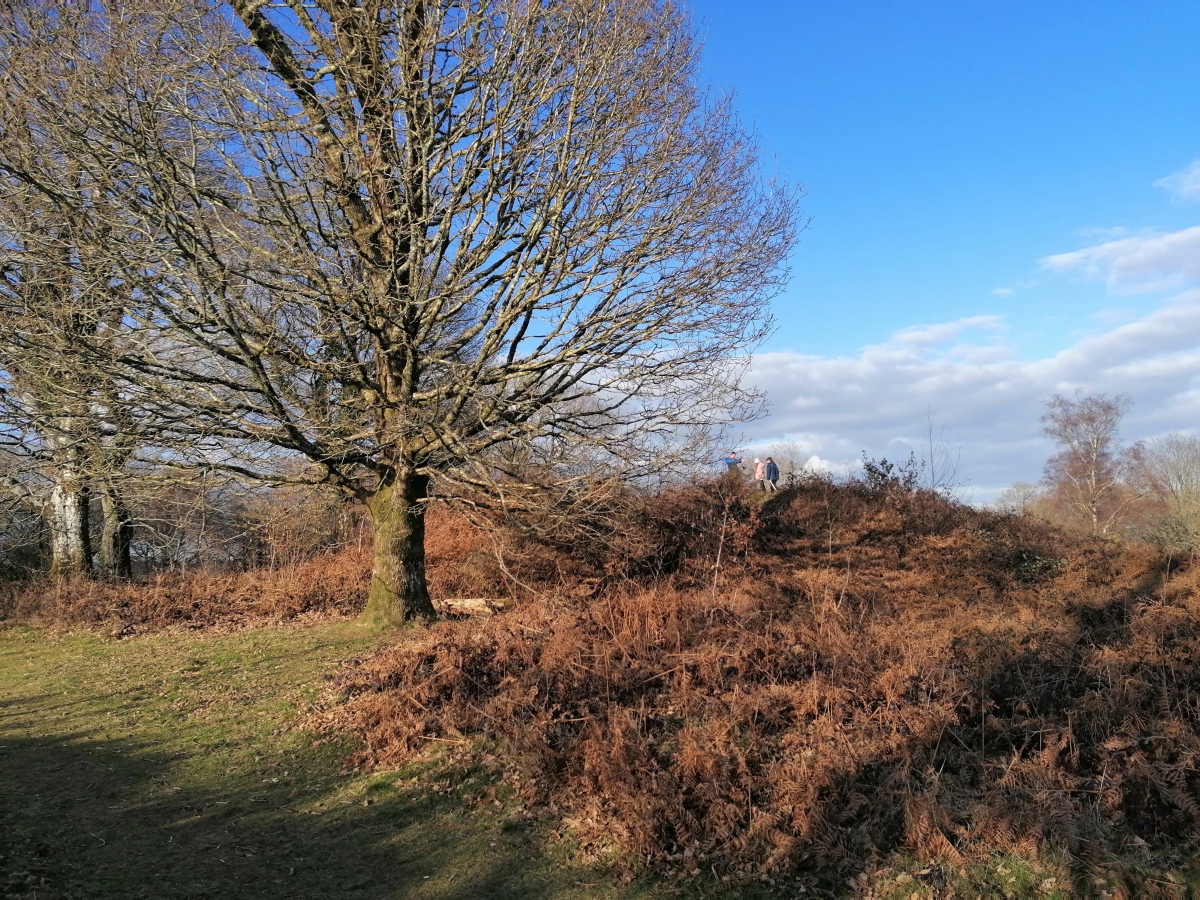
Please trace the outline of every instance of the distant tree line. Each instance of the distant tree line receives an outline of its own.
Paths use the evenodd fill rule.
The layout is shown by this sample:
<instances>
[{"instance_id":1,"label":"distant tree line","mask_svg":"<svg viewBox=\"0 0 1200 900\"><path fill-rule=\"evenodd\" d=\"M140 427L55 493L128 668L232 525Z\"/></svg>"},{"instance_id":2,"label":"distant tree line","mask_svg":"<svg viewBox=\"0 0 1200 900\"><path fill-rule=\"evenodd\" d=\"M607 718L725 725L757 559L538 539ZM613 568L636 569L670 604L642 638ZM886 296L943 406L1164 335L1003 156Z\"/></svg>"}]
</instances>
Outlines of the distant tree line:
<instances>
[{"instance_id":1,"label":"distant tree line","mask_svg":"<svg viewBox=\"0 0 1200 900\"><path fill-rule=\"evenodd\" d=\"M1056 451L1047 462L1039 483L1016 483L1001 494L996 505L1009 511L1035 514L1069 528L1100 536L1146 539L1175 552L1195 553L1200 547L1200 437L1176 432L1148 441L1126 444L1120 438L1120 425L1130 406L1128 397L1099 394L1069 397L1057 394L1047 401L1042 419L1043 433L1055 442Z\"/></svg>"}]
</instances>

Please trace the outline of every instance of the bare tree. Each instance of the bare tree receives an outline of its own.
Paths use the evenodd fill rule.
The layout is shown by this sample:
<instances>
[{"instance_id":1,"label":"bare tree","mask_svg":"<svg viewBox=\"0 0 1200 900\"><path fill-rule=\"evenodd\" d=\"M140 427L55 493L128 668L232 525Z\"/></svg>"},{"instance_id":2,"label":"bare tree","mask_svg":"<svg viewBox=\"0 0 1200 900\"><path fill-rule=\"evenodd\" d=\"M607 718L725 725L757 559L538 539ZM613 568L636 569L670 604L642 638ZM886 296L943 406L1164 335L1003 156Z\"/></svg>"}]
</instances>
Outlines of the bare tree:
<instances>
[{"instance_id":1,"label":"bare tree","mask_svg":"<svg viewBox=\"0 0 1200 900\"><path fill-rule=\"evenodd\" d=\"M1133 448L1134 473L1146 494L1158 502L1163 511L1151 519L1148 530L1155 540L1169 548L1194 553L1200 548L1200 438L1180 433L1173 433Z\"/></svg>"},{"instance_id":2,"label":"bare tree","mask_svg":"<svg viewBox=\"0 0 1200 900\"><path fill-rule=\"evenodd\" d=\"M1039 500L1040 492L1038 485L1027 482L1015 482L999 494L992 505L995 510L1016 515L1023 515L1032 511Z\"/></svg>"},{"instance_id":3,"label":"bare tree","mask_svg":"<svg viewBox=\"0 0 1200 900\"><path fill-rule=\"evenodd\" d=\"M807 468L807 462L812 456L801 441L795 440L783 440L772 444L768 447L768 451L779 467L785 486L792 486L808 474L812 474Z\"/></svg>"},{"instance_id":4,"label":"bare tree","mask_svg":"<svg viewBox=\"0 0 1200 900\"><path fill-rule=\"evenodd\" d=\"M37 218L43 245L35 263L25 259L20 267L12 264L13 257L28 250L28 244L18 245L10 238L5 249L4 276L0 284L0 419L5 425L5 439L15 449L9 460L24 462L26 471L42 477L21 480L18 486L31 491L42 485L46 493L42 499L51 536L53 576L66 577L90 574L92 566L89 523L90 491L88 464L98 437L95 418L91 415L87 374L69 349L74 338L85 339L92 325L72 304L72 242L64 222L47 223L35 210L26 218ZM29 309L39 310L37 315L22 314Z\"/></svg>"},{"instance_id":5,"label":"bare tree","mask_svg":"<svg viewBox=\"0 0 1200 900\"><path fill-rule=\"evenodd\" d=\"M762 398L740 385L745 354L770 328L764 300L781 284L781 265L797 231L794 190L762 185L751 140L739 129L727 99L711 99L695 85L697 48L688 22L674 6L654 0L428 0L231 1L229 11L184 1L151 5L108 8L88 33L151 51L170 77L109 79L104 88L124 99L95 110L45 94L38 126L85 174L103 184L124 226L114 238L140 266L126 320L137 323L130 341L96 359L141 395L161 423L162 462L226 469L272 482L326 482L367 503L375 527L375 561L367 616L384 623L433 614L424 574L423 514L434 478L512 495L529 481L501 448L524 445L561 484L598 472L632 479L673 463L694 435L758 412ZM62 50L34 36L23 48L25 61Z\"/></svg>"},{"instance_id":6,"label":"bare tree","mask_svg":"<svg viewBox=\"0 0 1200 900\"><path fill-rule=\"evenodd\" d=\"M112 374L99 368L84 350L113 349L126 325L130 292L119 240L113 240L122 223L106 197L119 173L90 171L71 154L72 140L46 127L47 119L71 100L98 116L109 98L100 74L119 72L124 60L112 57L99 34L82 41L80 26L96 25L83 4L31 2L7 4L0 12L0 265L0 420L4 428L3 443L30 476L20 486L35 493L40 489L52 540L51 573L60 576L86 575L92 572L91 500L98 496L103 523L98 557L104 573L121 577L130 575L131 522L119 488L121 466L134 450L133 416ZM77 144L86 133L69 135Z\"/></svg>"},{"instance_id":7,"label":"bare tree","mask_svg":"<svg viewBox=\"0 0 1200 900\"><path fill-rule=\"evenodd\" d=\"M20 578L43 569L45 553L48 548L48 530L38 489L29 483L34 477L10 434L0 437L0 579Z\"/></svg>"},{"instance_id":8,"label":"bare tree","mask_svg":"<svg viewBox=\"0 0 1200 900\"><path fill-rule=\"evenodd\" d=\"M1133 496L1124 483L1129 467L1129 455L1119 442L1119 425L1130 403L1125 396L1079 395L1072 399L1056 394L1046 404L1046 412L1042 418L1043 432L1055 441L1060 450L1046 462L1044 481L1059 495L1076 522L1095 534L1106 534L1120 521Z\"/></svg>"},{"instance_id":9,"label":"bare tree","mask_svg":"<svg viewBox=\"0 0 1200 900\"><path fill-rule=\"evenodd\" d=\"M918 457L922 467L922 486L950 499L959 500L962 490L959 474L961 463L961 445L948 442L945 437L945 424L937 421L932 409L928 409L922 425Z\"/></svg>"}]
</instances>

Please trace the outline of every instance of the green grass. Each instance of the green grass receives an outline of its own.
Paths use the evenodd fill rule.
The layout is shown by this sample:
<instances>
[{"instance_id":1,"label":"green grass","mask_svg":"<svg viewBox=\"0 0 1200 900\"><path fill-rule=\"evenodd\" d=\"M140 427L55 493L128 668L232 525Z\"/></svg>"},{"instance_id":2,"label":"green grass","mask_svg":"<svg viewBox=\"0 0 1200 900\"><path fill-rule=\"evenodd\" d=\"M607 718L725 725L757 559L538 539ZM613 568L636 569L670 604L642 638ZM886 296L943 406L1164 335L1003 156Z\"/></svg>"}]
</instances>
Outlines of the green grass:
<instances>
[{"instance_id":1,"label":"green grass","mask_svg":"<svg viewBox=\"0 0 1200 900\"><path fill-rule=\"evenodd\" d=\"M487 773L446 768L434 763L394 773L360 774L343 768L350 744L330 742L296 726L342 661L376 647L379 635L356 623L341 622L313 628L269 628L222 635L161 635L116 641L89 633L53 637L27 629L0 630L0 896L48 898L404 898L553 897L630 898L662 896L667 886L622 885L610 876L573 865L505 800Z\"/></svg>"},{"instance_id":2,"label":"green grass","mask_svg":"<svg viewBox=\"0 0 1200 900\"><path fill-rule=\"evenodd\" d=\"M1072 877L1070 859L1064 854L1049 854L1041 860L1030 860L1011 854L1001 854L984 861L964 862L954 865L925 865L910 857L900 856L878 874L865 880L871 896L880 900L908 900L912 898L1038 898L1042 900L1069 900L1076 895L1077 886ZM1092 884L1091 896L1101 896L1100 886Z\"/></svg>"}]
</instances>

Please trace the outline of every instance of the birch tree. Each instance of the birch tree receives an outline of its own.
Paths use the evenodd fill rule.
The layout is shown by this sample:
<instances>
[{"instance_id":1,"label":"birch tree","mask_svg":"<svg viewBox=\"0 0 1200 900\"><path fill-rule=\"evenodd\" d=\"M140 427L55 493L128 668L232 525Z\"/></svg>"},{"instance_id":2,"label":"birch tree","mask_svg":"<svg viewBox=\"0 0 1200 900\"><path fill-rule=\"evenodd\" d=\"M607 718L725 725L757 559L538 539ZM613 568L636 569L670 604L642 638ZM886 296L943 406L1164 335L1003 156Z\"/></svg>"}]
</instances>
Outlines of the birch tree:
<instances>
[{"instance_id":1,"label":"birch tree","mask_svg":"<svg viewBox=\"0 0 1200 900\"><path fill-rule=\"evenodd\" d=\"M1109 397L1103 394L1078 396L1073 399L1056 394L1046 404L1046 413L1042 416L1043 432L1055 441L1059 450L1046 464L1044 480L1058 492L1077 521L1094 534L1107 534L1121 518L1133 496L1126 484L1130 459L1119 439L1119 426L1130 402L1126 396Z\"/></svg>"},{"instance_id":2,"label":"birch tree","mask_svg":"<svg viewBox=\"0 0 1200 900\"><path fill-rule=\"evenodd\" d=\"M762 181L752 140L738 125L728 98L711 97L697 85L697 45L687 19L675 5L655 0L234 0L224 7L182 3L106 10L106 34L157 21L152 47L164 76L154 83L112 82L126 102L46 112L44 127L71 147L75 165L98 179L108 172L128 258L141 261L126 319L134 339L96 359L151 404L167 463L215 467L274 482L329 483L366 504L374 525L375 556L367 616L384 623L433 614L424 572L424 513L434 480L491 494L519 491L525 481L515 459L541 458L561 485L600 472L633 479L677 463L693 435L757 413L763 399L740 383L747 353L771 328L766 302L782 283L783 263L797 233L796 191Z\"/></svg>"}]
</instances>

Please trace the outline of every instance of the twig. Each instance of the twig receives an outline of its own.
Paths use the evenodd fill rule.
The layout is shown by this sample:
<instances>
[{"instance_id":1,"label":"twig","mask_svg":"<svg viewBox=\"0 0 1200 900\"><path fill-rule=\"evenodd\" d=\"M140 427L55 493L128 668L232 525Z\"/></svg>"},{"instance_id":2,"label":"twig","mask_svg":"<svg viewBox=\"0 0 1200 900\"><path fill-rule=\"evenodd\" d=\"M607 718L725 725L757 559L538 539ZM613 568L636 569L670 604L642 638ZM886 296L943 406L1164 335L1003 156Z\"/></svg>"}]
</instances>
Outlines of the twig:
<instances>
[{"instance_id":1,"label":"twig","mask_svg":"<svg viewBox=\"0 0 1200 900\"><path fill-rule=\"evenodd\" d=\"M717 553L714 568L714 573L712 589L712 596L715 604L717 593L719 572L725 539L729 507L727 499L724 504L724 509Z\"/></svg>"},{"instance_id":2,"label":"twig","mask_svg":"<svg viewBox=\"0 0 1200 900\"><path fill-rule=\"evenodd\" d=\"M644 684L650 681L662 678L680 669L684 668L687 664L685 663L660 673L646 677L638 684Z\"/></svg>"}]
</instances>

